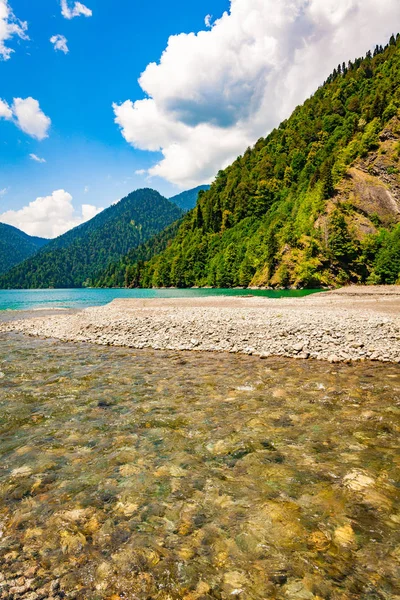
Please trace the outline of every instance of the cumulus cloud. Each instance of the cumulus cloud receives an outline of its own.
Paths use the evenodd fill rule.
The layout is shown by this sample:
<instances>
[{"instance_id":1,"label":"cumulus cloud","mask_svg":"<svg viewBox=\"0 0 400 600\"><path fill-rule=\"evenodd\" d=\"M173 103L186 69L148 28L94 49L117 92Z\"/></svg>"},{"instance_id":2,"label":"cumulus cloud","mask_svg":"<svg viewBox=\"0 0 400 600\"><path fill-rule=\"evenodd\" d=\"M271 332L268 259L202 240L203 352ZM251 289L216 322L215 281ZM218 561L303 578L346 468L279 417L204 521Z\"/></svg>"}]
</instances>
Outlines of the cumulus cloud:
<instances>
[{"instance_id":1,"label":"cumulus cloud","mask_svg":"<svg viewBox=\"0 0 400 600\"><path fill-rule=\"evenodd\" d=\"M70 8L68 0L61 0L61 6L62 16L67 19L72 19L79 16L92 17L92 10L87 7L80 2L74 2L72 8Z\"/></svg>"},{"instance_id":2,"label":"cumulus cloud","mask_svg":"<svg viewBox=\"0 0 400 600\"><path fill-rule=\"evenodd\" d=\"M29 39L26 32L28 28L27 23L16 18L7 0L0 0L0 58L4 60L8 60L14 50L5 44L14 37L25 39Z\"/></svg>"},{"instance_id":3,"label":"cumulus cloud","mask_svg":"<svg viewBox=\"0 0 400 600\"><path fill-rule=\"evenodd\" d=\"M66 190L61 189L53 192L50 196L40 197L26 206L16 211L10 210L0 215L0 222L15 226L30 235L51 238L56 237L96 216L102 209L91 205L85 204L81 206L80 212L75 211L72 202L72 197Z\"/></svg>"},{"instance_id":4,"label":"cumulus cloud","mask_svg":"<svg viewBox=\"0 0 400 600\"><path fill-rule=\"evenodd\" d=\"M19 98L14 98L11 106L5 101L0 98L0 118L13 121L15 125L19 127L23 131L35 139L42 140L48 136L48 131L51 124L51 119L42 112L38 101L31 97L23 99Z\"/></svg>"},{"instance_id":5,"label":"cumulus cloud","mask_svg":"<svg viewBox=\"0 0 400 600\"><path fill-rule=\"evenodd\" d=\"M6 102L1 99L0 100L0 118L3 118L8 120L12 118L12 111L10 107Z\"/></svg>"},{"instance_id":6,"label":"cumulus cloud","mask_svg":"<svg viewBox=\"0 0 400 600\"><path fill-rule=\"evenodd\" d=\"M12 109L13 116L18 127L23 131L35 139L42 140L47 137L51 122L50 118L46 116L40 108L38 101L31 97L25 98L27 99L14 98Z\"/></svg>"},{"instance_id":7,"label":"cumulus cloud","mask_svg":"<svg viewBox=\"0 0 400 600\"><path fill-rule=\"evenodd\" d=\"M28 155L31 159L32 160L39 163L46 163L46 160L43 158L38 157L36 154L32 153Z\"/></svg>"},{"instance_id":8,"label":"cumulus cloud","mask_svg":"<svg viewBox=\"0 0 400 600\"><path fill-rule=\"evenodd\" d=\"M67 44L67 40L65 36L58 34L51 37L50 41L53 45L55 50L63 52L66 55L69 51Z\"/></svg>"},{"instance_id":9,"label":"cumulus cloud","mask_svg":"<svg viewBox=\"0 0 400 600\"><path fill-rule=\"evenodd\" d=\"M113 104L115 119L127 141L139 149L162 152L163 158L149 170L150 175L159 176L183 188L210 181L218 170L226 166L239 154L290 115L293 109L313 93L337 64L365 53L370 47L388 40L393 28L400 23L400 0L262 0L231 0L231 8L206 31L172 36L158 63L149 64L139 80L146 99Z\"/></svg>"}]
</instances>

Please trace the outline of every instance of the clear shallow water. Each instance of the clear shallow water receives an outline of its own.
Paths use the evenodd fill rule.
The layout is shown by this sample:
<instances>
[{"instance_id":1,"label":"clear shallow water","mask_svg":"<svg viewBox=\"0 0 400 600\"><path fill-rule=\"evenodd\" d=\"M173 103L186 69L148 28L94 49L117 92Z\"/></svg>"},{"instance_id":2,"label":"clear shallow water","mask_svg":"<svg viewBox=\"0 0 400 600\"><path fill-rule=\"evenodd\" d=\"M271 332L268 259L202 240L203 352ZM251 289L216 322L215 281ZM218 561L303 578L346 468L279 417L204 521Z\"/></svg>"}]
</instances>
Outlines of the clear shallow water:
<instances>
[{"instance_id":1,"label":"clear shallow water","mask_svg":"<svg viewBox=\"0 0 400 600\"><path fill-rule=\"evenodd\" d=\"M400 595L400 367L373 363L342 365L274 359L265 361L239 355L143 351L68 344L4 335L0 337L0 465L0 598L12 598L10 579L28 588L17 597L29 599L33 589L41 596L64 597L82 600L154 599L167 600L246 599L311 600L391 599Z\"/></svg>"},{"instance_id":2,"label":"clear shallow water","mask_svg":"<svg viewBox=\"0 0 400 600\"><path fill-rule=\"evenodd\" d=\"M95 289L58 289L56 290L0 290L0 310L30 310L40 308L84 308L90 306L98 306L107 304L116 298L168 298L210 296L220 295L237 296L250 295L265 296L273 298L288 297L302 297L322 290L253 290L211 289Z\"/></svg>"}]
</instances>

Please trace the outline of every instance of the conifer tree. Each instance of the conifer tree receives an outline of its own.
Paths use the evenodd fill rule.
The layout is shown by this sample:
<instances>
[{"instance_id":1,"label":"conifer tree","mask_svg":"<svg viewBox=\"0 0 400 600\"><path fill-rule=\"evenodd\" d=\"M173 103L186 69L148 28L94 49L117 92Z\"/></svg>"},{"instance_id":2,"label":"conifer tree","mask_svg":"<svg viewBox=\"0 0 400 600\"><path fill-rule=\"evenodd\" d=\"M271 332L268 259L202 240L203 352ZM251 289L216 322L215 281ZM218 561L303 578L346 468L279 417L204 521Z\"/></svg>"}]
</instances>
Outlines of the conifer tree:
<instances>
[{"instance_id":1,"label":"conifer tree","mask_svg":"<svg viewBox=\"0 0 400 600\"><path fill-rule=\"evenodd\" d=\"M202 205L198 204L196 210L196 228L199 229L203 229L204 224L204 220L202 211L201 206Z\"/></svg>"},{"instance_id":2,"label":"conifer tree","mask_svg":"<svg viewBox=\"0 0 400 600\"><path fill-rule=\"evenodd\" d=\"M332 171L332 166L333 166L331 161L327 161L323 166L322 171L322 188L323 198L326 199L333 197L335 190L333 182Z\"/></svg>"}]
</instances>

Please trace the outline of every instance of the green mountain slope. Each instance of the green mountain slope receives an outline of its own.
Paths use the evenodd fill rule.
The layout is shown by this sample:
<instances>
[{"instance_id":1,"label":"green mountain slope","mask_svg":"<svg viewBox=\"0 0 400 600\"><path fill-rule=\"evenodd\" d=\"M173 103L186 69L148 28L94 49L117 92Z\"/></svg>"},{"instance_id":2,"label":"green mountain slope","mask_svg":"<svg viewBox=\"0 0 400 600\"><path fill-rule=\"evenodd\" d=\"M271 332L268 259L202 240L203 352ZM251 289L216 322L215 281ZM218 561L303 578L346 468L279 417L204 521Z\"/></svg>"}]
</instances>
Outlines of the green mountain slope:
<instances>
[{"instance_id":1,"label":"green mountain slope","mask_svg":"<svg viewBox=\"0 0 400 600\"><path fill-rule=\"evenodd\" d=\"M30 236L18 229L12 226L0 223L0 274L4 273L16 265L37 252L42 247L49 242L47 239Z\"/></svg>"},{"instance_id":2,"label":"green mountain slope","mask_svg":"<svg viewBox=\"0 0 400 600\"><path fill-rule=\"evenodd\" d=\"M225 170L219 172L210 190L202 194L195 209L186 214L176 236L164 251L141 266L139 281L133 264L127 265L136 277L126 279L126 285L153 286L291 286L304 287L342 284L351 282L394 283L400 276L400 84L400 36L393 37L386 48L378 47L364 58L340 65L317 92L266 138L261 139Z\"/></svg>"},{"instance_id":3,"label":"green mountain slope","mask_svg":"<svg viewBox=\"0 0 400 600\"><path fill-rule=\"evenodd\" d=\"M106 268L110 262L117 260L131 249L138 246L181 217L183 211L155 191L148 188L133 192L116 204L108 208L88 222L72 230L52 241L35 256L25 261L0 278L0 288L44 288L53 287L57 288L78 287L87 284L96 273Z\"/></svg>"},{"instance_id":4,"label":"green mountain slope","mask_svg":"<svg viewBox=\"0 0 400 600\"><path fill-rule=\"evenodd\" d=\"M195 207L200 193L206 191L210 189L210 185L201 185L197 187L187 191L181 193L171 198L169 200L185 211L189 211Z\"/></svg>"}]
</instances>

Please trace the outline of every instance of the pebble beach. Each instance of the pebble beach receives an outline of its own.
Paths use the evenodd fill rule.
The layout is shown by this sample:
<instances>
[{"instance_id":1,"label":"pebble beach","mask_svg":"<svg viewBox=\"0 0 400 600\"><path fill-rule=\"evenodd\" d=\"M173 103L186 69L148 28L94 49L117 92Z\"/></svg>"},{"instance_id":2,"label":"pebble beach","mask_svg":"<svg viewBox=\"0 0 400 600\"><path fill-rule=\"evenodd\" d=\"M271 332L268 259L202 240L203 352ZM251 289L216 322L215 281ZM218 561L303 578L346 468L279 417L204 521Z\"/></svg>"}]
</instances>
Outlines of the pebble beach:
<instances>
[{"instance_id":1,"label":"pebble beach","mask_svg":"<svg viewBox=\"0 0 400 600\"><path fill-rule=\"evenodd\" d=\"M400 286L376 287L350 287L301 298L274 299L255 297L216 297L161 299L118 299L105 306L89 308L79 311L32 313L19 319L18 313L0 323L0 332L19 332L33 336L72 342L87 342L103 345L128 347L138 349L149 348L157 350L188 350L239 353L267 358L273 356L343 362L366 360L400 363Z\"/></svg>"}]
</instances>

